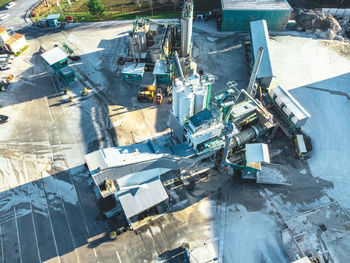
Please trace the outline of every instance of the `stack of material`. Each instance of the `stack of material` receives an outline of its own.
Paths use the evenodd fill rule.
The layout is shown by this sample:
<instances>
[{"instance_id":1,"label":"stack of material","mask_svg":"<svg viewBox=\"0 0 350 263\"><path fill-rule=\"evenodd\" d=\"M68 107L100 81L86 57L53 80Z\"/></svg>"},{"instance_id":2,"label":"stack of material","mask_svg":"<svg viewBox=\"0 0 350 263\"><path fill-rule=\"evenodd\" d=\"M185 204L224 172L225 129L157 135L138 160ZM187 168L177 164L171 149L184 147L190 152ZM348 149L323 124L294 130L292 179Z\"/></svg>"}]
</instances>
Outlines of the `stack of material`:
<instances>
[{"instance_id":1,"label":"stack of material","mask_svg":"<svg viewBox=\"0 0 350 263\"><path fill-rule=\"evenodd\" d=\"M297 26L299 30L305 30L306 32L315 33L319 38L333 40L336 36L342 29L340 25L336 19L330 14L326 14L320 11L314 11L312 10L304 11L301 9L297 9L295 12L295 19Z\"/></svg>"}]
</instances>

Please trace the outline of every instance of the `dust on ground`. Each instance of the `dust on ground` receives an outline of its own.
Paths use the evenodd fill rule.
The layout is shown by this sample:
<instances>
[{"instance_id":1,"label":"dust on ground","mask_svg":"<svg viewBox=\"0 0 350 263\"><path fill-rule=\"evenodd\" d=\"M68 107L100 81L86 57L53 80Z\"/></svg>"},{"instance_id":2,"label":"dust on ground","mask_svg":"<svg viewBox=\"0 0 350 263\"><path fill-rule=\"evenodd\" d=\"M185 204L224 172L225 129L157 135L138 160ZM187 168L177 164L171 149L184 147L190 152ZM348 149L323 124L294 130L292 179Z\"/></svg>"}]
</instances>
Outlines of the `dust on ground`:
<instances>
[{"instance_id":1,"label":"dust on ground","mask_svg":"<svg viewBox=\"0 0 350 263\"><path fill-rule=\"evenodd\" d=\"M321 44L335 51L340 55L345 57L350 58L350 47L349 43L342 42L338 41L326 40L320 40Z\"/></svg>"}]
</instances>

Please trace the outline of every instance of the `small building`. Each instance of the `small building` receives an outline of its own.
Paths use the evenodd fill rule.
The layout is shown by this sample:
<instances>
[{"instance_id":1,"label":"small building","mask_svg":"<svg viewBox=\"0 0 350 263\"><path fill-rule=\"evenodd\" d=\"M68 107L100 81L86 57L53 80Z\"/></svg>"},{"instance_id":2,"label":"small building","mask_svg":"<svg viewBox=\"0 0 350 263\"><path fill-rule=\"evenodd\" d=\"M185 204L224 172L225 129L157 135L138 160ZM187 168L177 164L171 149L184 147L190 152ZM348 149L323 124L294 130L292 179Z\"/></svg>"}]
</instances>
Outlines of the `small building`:
<instances>
[{"instance_id":1,"label":"small building","mask_svg":"<svg viewBox=\"0 0 350 263\"><path fill-rule=\"evenodd\" d=\"M5 41L5 43L9 50L15 53L15 54L19 52L23 49L29 45L24 35L17 33L15 33L15 34Z\"/></svg>"},{"instance_id":2,"label":"small building","mask_svg":"<svg viewBox=\"0 0 350 263\"><path fill-rule=\"evenodd\" d=\"M262 56L261 61L257 75L257 79L259 80L260 84L264 85L267 89L269 87L274 76L274 72L272 62L270 57L269 42L269 34L266 22L265 20L261 20L255 21L250 22L250 29L251 45L253 57L254 61L257 56L259 47L263 47L264 49Z\"/></svg>"},{"instance_id":3,"label":"small building","mask_svg":"<svg viewBox=\"0 0 350 263\"><path fill-rule=\"evenodd\" d=\"M64 67L68 66L68 56L60 47L56 47L46 52L41 55L44 59L50 66L56 70L58 70Z\"/></svg>"},{"instance_id":4,"label":"small building","mask_svg":"<svg viewBox=\"0 0 350 263\"><path fill-rule=\"evenodd\" d=\"M121 72L123 80L134 80L141 81L143 77L145 70L146 63L138 63L126 62Z\"/></svg>"},{"instance_id":5,"label":"small building","mask_svg":"<svg viewBox=\"0 0 350 263\"><path fill-rule=\"evenodd\" d=\"M8 33L6 28L2 27L0 27L0 43L3 49L9 50L10 51L16 54L17 53L19 52L27 46L29 45L24 35L16 33L11 36Z\"/></svg>"},{"instance_id":6,"label":"small building","mask_svg":"<svg viewBox=\"0 0 350 263\"><path fill-rule=\"evenodd\" d=\"M268 26L271 31L281 31L285 29L287 25L292 11L291 7L286 0L257 0L253 1L239 0L221 0L222 10L223 14L221 24L221 31L234 31L249 32L249 25L250 21L259 20L266 20Z\"/></svg>"},{"instance_id":7,"label":"small building","mask_svg":"<svg viewBox=\"0 0 350 263\"><path fill-rule=\"evenodd\" d=\"M170 84L171 80L170 75L170 71L169 66L166 62L165 60L157 60L153 71L153 74L157 82L157 84L163 83L168 84Z\"/></svg>"},{"instance_id":8,"label":"small building","mask_svg":"<svg viewBox=\"0 0 350 263\"><path fill-rule=\"evenodd\" d=\"M50 14L52 15L48 15L46 18L46 22L49 27L55 27L59 24L58 19L60 16L60 14Z\"/></svg>"},{"instance_id":9,"label":"small building","mask_svg":"<svg viewBox=\"0 0 350 263\"><path fill-rule=\"evenodd\" d=\"M69 67L68 62L68 56L60 47L56 47L46 52L41 55L43 58L53 70L63 78L63 79L69 83L75 80L76 79L76 75L73 69Z\"/></svg>"}]
</instances>

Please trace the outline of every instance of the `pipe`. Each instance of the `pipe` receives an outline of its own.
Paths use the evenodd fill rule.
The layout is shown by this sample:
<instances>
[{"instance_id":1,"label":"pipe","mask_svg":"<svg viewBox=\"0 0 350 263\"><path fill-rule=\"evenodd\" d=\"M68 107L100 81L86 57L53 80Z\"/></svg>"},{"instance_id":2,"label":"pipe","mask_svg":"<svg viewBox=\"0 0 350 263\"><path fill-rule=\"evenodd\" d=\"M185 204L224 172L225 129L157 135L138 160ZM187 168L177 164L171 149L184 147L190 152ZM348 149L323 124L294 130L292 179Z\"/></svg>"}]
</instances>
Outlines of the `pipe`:
<instances>
[{"instance_id":1,"label":"pipe","mask_svg":"<svg viewBox=\"0 0 350 263\"><path fill-rule=\"evenodd\" d=\"M257 53L257 54L253 67L251 75L247 89L248 94L255 97L255 94L254 94L256 90L254 86L255 84L256 79L261 61L264 50L264 48L263 47L259 47Z\"/></svg>"},{"instance_id":2,"label":"pipe","mask_svg":"<svg viewBox=\"0 0 350 263\"><path fill-rule=\"evenodd\" d=\"M174 53L176 65L177 65L178 73L181 79L183 80L185 79L183 73L179 59L179 57L177 51L174 52Z\"/></svg>"},{"instance_id":3,"label":"pipe","mask_svg":"<svg viewBox=\"0 0 350 263\"><path fill-rule=\"evenodd\" d=\"M136 61L135 52L134 48L134 44L133 37L131 36L129 36L130 40L130 44L133 57L134 64Z\"/></svg>"}]
</instances>

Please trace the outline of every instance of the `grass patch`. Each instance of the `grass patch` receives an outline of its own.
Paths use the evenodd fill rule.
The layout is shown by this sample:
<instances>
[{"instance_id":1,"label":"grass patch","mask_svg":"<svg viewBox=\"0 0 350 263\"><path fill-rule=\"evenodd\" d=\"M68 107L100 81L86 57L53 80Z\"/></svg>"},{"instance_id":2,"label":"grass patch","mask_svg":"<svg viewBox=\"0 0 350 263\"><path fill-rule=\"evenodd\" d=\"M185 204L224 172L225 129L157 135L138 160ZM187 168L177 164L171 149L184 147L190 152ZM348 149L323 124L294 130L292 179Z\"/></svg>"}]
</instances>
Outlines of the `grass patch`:
<instances>
[{"instance_id":1,"label":"grass patch","mask_svg":"<svg viewBox=\"0 0 350 263\"><path fill-rule=\"evenodd\" d=\"M44 3L39 5L32 13L34 20L45 18L50 14L62 14L63 11L64 16L71 16L75 17L75 20L79 22L91 22L109 20L124 20L135 19L136 16L144 16L161 19L164 18L179 18L181 9L184 1L167 1L153 0L153 16L151 16L152 12L151 6L149 5L149 1L144 1L140 8L133 0L101 0L105 7L106 13L98 19L97 17L91 15L88 10L87 4L89 0L83 0L75 1L71 0L72 7L69 5L68 0L64 0L60 1L60 7L56 5L56 0L48 0L52 4L47 8ZM210 10L220 7L220 0L194 0L195 12L202 12ZM74 12L73 16L72 9Z\"/></svg>"},{"instance_id":2,"label":"grass patch","mask_svg":"<svg viewBox=\"0 0 350 263\"><path fill-rule=\"evenodd\" d=\"M0 8L4 8L6 4L14 0L0 0Z\"/></svg>"},{"instance_id":3,"label":"grass patch","mask_svg":"<svg viewBox=\"0 0 350 263\"><path fill-rule=\"evenodd\" d=\"M27 45L18 52L14 55L16 57L23 53L30 45Z\"/></svg>"}]
</instances>

